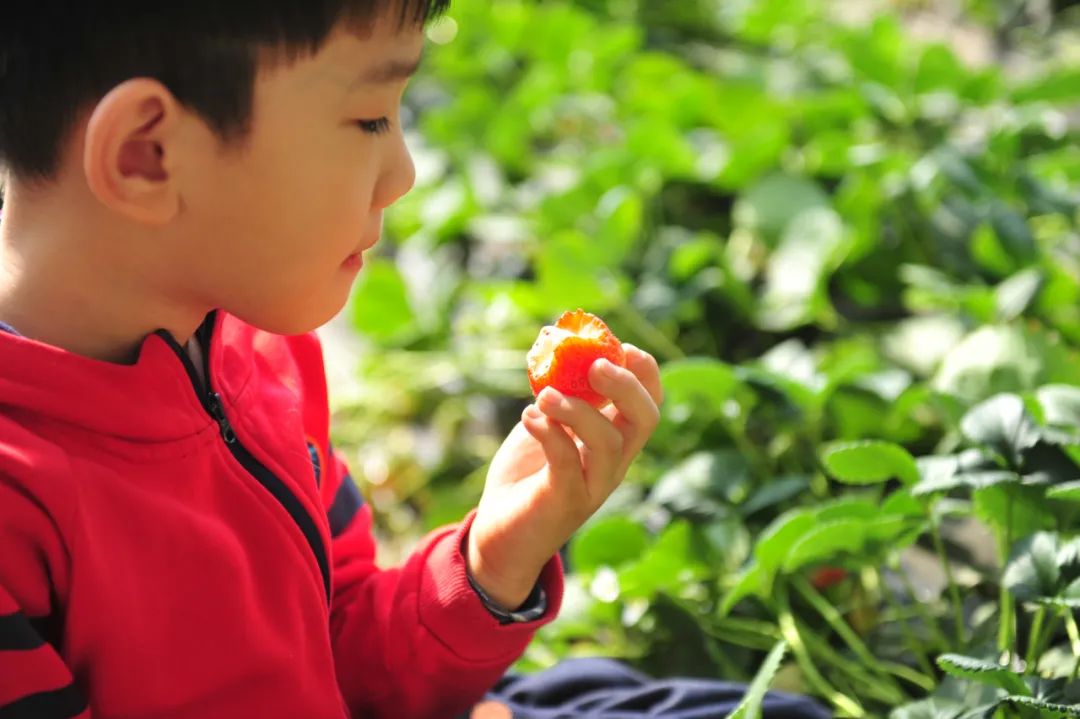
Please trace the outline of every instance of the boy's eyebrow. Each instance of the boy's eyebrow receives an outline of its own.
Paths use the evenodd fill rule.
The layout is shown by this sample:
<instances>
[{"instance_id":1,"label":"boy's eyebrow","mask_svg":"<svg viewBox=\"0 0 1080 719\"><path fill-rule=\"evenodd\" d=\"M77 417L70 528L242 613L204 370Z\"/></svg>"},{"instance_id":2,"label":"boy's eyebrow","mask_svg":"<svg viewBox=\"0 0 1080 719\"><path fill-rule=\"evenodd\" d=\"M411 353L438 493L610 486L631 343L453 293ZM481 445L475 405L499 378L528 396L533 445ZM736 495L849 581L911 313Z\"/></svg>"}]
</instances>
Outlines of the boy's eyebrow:
<instances>
[{"instance_id":1,"label":"boy's eyebrow","mask_svg":"<svg viewBox=\"0 0 1080 719\"><path fill-rule=\"evenodd\" d=\"M354 87L358 85L385 84L409 79L418 71L423 58L422 54L414 60L391 59L366 70L360 75L354 83Z\"/></svg>"}]
</instances>

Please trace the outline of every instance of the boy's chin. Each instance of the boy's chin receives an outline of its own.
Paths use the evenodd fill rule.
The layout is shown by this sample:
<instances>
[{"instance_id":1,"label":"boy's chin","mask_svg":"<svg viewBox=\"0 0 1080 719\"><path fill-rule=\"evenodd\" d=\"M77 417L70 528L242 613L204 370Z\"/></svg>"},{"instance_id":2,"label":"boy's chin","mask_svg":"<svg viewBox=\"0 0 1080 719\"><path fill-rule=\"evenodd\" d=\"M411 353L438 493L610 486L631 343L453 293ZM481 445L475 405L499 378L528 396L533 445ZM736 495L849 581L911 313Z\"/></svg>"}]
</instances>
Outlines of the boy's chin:
<instances>
[{"instance_id":1,"label":"boy's chin","mask_svg":"<svg viewBox=\"0 0 1080 719\"><path fill-rule=\"evenodd\" d=\"M288 336L305 334L316 330L329 322L344 309L345 301L322 308L306 308L281 311L259 311L253 312L229 311L246 323L263 331L275 334Z\"/></svg>"}]
</instances>

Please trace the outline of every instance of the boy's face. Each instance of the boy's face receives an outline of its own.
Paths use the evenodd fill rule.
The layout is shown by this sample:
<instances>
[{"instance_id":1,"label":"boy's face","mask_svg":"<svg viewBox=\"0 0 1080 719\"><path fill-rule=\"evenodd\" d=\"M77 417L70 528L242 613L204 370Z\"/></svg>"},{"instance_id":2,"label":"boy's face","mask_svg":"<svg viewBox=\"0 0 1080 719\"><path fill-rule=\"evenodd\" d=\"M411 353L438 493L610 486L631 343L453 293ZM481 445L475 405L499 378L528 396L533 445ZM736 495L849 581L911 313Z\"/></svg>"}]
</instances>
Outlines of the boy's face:
<instances>
[{"instance_id":1,"label":"boy's face","mask_svg":"<svg viewBox=\"0 0 1080 719\"><path fill-rule=\"evenodd\" d=\"M192 250L184 263L185 282L196 299L224 309L265 330L286 334L306 332L324 323L343 308L360 267L357 255L378 242L383 210L409 191L415 179L414 166L401 134L399 107L407 79L422 53L423 34L420 28L397 29L393 22L379 22L364 37L338 30L315 56L263 68L256 83L250 134L237 147L196 154L176 168L182 175L182 231Z\"/></svg>"}]
</instances>

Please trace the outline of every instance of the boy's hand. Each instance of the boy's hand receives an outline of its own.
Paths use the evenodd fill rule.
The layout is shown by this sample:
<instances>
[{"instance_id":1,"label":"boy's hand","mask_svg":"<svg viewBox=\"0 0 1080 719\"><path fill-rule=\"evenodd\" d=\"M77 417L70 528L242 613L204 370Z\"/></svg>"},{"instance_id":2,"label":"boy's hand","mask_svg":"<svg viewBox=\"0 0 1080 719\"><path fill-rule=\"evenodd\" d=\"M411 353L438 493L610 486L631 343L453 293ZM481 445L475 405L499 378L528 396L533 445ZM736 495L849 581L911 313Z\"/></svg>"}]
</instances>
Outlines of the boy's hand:
<instances>
[{"instance_id":1,"label":"boy's hand","mask_svg":"<svg viewBox=\"0 0 1080 719\"><path fill-rule=\"evenodd\" d=\"M548 387L527 410L495 455L487 476L485 489L468 538L467 560L470 573L487 594L506 609L514 610L526 600L546 563L622 482L628 468L657 426L662 392L658 366L652 355L626 344L626 369L600 359L589 370L590 385L613 403L598 411L580 399L567 397Z\"/></svg>"}]
</instances>

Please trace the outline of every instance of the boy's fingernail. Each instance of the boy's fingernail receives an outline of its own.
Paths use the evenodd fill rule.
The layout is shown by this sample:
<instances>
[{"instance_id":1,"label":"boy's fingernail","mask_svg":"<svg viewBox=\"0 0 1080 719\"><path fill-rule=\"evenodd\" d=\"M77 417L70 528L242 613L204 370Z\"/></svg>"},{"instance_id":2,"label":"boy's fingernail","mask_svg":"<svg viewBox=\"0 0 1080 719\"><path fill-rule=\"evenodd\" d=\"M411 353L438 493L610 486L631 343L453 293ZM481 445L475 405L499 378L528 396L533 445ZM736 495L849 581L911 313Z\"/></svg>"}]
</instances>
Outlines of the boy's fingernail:
<instances>
[{"instance_id":1,"label":"boy's fingernail","mask_svg":"<svg viewBox=\"0 0 1080 719\"><path fill-rule=\"evenodd\" d=\"M609 378L614 377L616 373L616 369L614 364L608 360L604 359L598 359L596 363L601 374Z\"/></svg>"},{"instance_id":2,"label":"boy's fingernail","mask_svg":"<svg viewBox=\"0 0 1080 719\"><path fill-rule=\"evenodd\" d=\"M530 404L523 412L523 416L530 419L538 419L543 415L535 405Z\"/></svg>"},{"instance_id":3,"label":"boy's fingernail","mask_svg":"<svg viewBox=\"0 0 1080 719\"><path fill-rule=\"evenodd\" d=\"M564 395L554 388L549 386L542 390L538 397L538 401L547 403L548 404L555 404L560 403Z\"/></svg>"}]
</instances>

